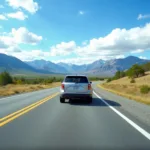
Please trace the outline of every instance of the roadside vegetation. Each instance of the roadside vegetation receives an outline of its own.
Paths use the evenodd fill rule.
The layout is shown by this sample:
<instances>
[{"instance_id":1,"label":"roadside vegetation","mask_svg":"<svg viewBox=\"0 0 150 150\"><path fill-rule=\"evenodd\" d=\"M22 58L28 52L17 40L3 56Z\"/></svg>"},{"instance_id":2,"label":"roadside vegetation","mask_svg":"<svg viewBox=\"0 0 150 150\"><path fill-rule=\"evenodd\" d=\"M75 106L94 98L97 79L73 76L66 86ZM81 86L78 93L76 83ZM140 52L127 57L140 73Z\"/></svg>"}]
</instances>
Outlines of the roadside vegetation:
<instances>
[{"instance_id":1,"label":"roadside vegetation","mask_svg":"<svg viewBox=\"0 0 150 150\"><path fill-rule=\"evenodd\" d=\"M0 73L0 96L3 96L16 94L26 92L35 91L37 90L50 88L55 87L60 85L60 83L63 79L63 77L44 77L46 78L39 77L35 78L27 77L15 77L11 76L8 72L4 72Z\"/></svg>"},{"instance_id":2,"label":"roadside vegetation","mask_svg":"<svg viewBox=\"0 0 150 150\"><path fill-rule=\"evenodd\" d=\"M0 73L0 96L3 96L16 94L26 92L36 91L37 90L50 88L60 86L60 85L64 78L64 76L49 76L51 77L45 76L46 77L41 76L41 77L39 76L35 77L37 76L31 77L33 76L11 76L8 72L4 71L5 72ZM89 77L90 82L91 81L104 80L104 78L94 77Z\"/></svg>"},{"instance_id":3,"label":"roadside vegetation","mask_svg":"<svg viewBox=\"0 0 150 150\"><path fill-rule=\"evenodd\" d=\"M125 71L117 71L113 78L109 78L108 77L107 82L101 85L100 84L101 88L104 88L119 95L121 95L134 100L148 104L150 104L150 63L145 63L147 64L140 65L136 64L132 66L132 67Z\"/></svg>"}]
</instances>

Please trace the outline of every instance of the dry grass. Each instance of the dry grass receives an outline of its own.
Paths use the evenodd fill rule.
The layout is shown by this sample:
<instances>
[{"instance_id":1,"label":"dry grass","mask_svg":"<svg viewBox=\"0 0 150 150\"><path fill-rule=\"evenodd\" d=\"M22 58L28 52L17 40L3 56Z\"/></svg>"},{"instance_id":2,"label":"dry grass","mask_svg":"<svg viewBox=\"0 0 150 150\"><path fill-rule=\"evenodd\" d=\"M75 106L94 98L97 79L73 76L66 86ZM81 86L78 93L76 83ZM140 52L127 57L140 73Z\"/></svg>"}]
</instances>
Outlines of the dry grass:
<instances>
[{"instance_id":1,"label":"dry grass","mask_svg":"<svg viewBox=\"0 0 150 150\"><path fill-rule=\"evenodd\" d=\"M150 106L150 92L147 94L143 94L140 92L140 88L142 85L146 85L150 86L150 72L147 72L147 75L143 76L144 77L137 78L135 79L135 83L130 83L130 79L127 77L122 78L122 79L115 80L111 82L102 84L98 86L109 91L117 94L128 98L131 99L147 104L149 104Z\"/></svg>"},{"instance_id":2,"label":"dry grass","mask_svg":"<svg viewBox=\"0 0 150 150\"><path fill-rule=\"evenodd\" d=\"M134 85L140 86L141 85L150 85L150 72L146 72L146 75L142 77L136 78L135 79L136 83L134 83ZM123 78L109 82L112 84L117 84L130 85L128 84L132 85L133 83L130 83L130 80L132 80L127 77L125 77Z\"/></svg>"},{"instance_id":3,"label":"dry grass","mask_svg":"<svg viewBox=\"0 0 150 150\"><path fill-rule=\"evenodd\" d=\"M0 96L5 96L12 95L20 93L35 91L42 89L46 89L54 87L60 86L60 82L57 82L53 83L46 85L39 84L35 85L23 84L25 85L18 85L10 84L5 86L1 86L0 89Z\"/></svg>"}]
</instances>

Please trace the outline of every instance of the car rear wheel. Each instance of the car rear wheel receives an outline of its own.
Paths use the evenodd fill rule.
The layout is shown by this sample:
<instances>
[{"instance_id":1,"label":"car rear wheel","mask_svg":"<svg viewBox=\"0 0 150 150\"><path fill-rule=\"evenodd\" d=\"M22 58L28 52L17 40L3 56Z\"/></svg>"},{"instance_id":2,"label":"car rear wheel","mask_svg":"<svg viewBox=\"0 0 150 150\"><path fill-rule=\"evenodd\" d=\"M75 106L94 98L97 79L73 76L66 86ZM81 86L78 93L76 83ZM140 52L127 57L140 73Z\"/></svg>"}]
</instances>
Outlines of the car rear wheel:
<instances>
[{"instance_id":1,"label":"car rear wheel","mask_svg":"<svg viewBox=\"0 0 150 150\"><path fill-rule=\"evenodd\" d=\"M60 97L60 103L65 103L65 99Z\"/></svg>"}]
</instances>

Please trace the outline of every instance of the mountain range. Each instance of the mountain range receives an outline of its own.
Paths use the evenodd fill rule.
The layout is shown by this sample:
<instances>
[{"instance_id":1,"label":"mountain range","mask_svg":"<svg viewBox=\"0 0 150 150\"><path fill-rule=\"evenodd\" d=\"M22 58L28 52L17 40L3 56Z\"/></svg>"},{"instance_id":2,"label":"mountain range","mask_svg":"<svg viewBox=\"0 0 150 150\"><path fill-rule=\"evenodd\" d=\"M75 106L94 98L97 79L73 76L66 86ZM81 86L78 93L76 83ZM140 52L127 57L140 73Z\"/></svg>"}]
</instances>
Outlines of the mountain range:
<instances>
[{"instance_id":1,"label":"mountain range","mask_svg":"<svg viewBox=\"0 0 150 150\"><path fill-rule=\"evenodd\" d=\"M50 61L42 60L38 60L28 61L24 62L15 57L6 55L7 54L1 54L0 52L0 72L4 71L5 70L11 73L15 73L15 74L19 73L24 74L30 73L47 74L75 74L80 73L89 75L100 76L113 76L117 70L125 70L131 67L132 65L137 64L143 64L149 62L150 62L150 60L141 59L137 57L133 56L125 57L127 58L118 59L106 60L108 61L101 60L97 60L90 64L79 65L63 63L64 62L57 63L57 64Z\"/></svg>"},{"instance_id":2,"label":"mountain range","mask_svg":"<svg viewBox=\"0 0 150 150\"><path fill-rule=\"evenodd\" d=\"M20 60L19 59L12 56L10 56L3 54L0 53L0 72L5 71L7 71L13 74L21 74L36 73L48 74L53 73L47 70L41 69L37 69L31 66Z\"/></svg>"}]
</instances>

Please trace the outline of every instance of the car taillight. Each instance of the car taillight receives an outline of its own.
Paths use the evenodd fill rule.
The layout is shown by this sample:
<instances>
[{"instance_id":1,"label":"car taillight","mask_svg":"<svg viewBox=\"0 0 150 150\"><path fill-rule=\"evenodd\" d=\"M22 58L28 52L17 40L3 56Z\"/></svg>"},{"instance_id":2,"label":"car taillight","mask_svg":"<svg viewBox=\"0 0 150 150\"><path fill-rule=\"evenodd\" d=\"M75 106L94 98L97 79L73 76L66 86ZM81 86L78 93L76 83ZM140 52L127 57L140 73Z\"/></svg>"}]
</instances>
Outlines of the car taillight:
<instances>
[{"instance_id":1,"label":"car taillight","mask_svg":"<svg viewBox=\"0 0 150 150\"><path fill-rule=\"evenodd\" d=\"M65 87L64 84L61 84L61 88L64 90Z\"/></svg>"},{"instance_id":2,"label":"car taillight","mask_svg":"<svg viewBox=\"0 0 150 150\"><path fill-rule=\"evenodd\" d=\"M91 84L88 84L88 90L91 90Z\"/></svg>"}]
</instances>

